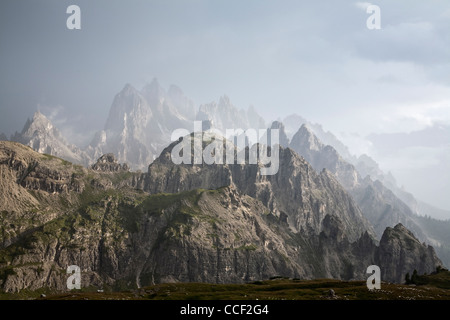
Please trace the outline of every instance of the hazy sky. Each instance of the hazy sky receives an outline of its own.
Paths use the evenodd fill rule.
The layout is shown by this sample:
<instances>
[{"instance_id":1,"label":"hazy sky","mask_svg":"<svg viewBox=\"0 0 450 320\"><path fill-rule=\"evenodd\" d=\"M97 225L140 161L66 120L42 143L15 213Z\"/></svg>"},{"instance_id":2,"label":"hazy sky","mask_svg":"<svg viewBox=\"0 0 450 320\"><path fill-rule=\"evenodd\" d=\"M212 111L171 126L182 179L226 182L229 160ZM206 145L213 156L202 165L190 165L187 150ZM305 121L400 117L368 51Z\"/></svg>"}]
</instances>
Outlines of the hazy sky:
<instances>
[{"instance_id":1,"label":"hazy sky","mask_svg":"<svg viewBox=\"0 0 450 320\"><path fill-rule=\"evenodd\" d=\"M75 142L86 141L86 137L103 127L114 96L127 82L139 88L156 77L166 89L171 84L177 84L197 105L213 101L226 94L237 107L246 108L252 104L267 120L281 118L295 112L311 121L320 123L350 145L354 153L371 152L372 145L365 137L371 133L408 132L422 130L436 123L450 125L450 0L433 0L425 1L401 0L372 1L381 8L381 30L369 30L366 25L368 2L349 1L183 0L131 0L43 1L1 0L0 6L0 131L8 134L21 130L26 120L38 109L71 134L68 139ZM402 161L424 154L423 148L400 154L393 165L389 168L389 155L380 154L378 159L387 170L402 167ZM81 30L70 30L66 28L67 6L77 4L81 10ZM439 147L439 157L450 159L448 145ZM450 200L441 198L432 201L450 210ZM414 184L411 174L404 174L401 183ZM442 185L450 191L449 181L441 181ZM427 165L435 163L434 157Z\"/></svg>"}]
</instances>

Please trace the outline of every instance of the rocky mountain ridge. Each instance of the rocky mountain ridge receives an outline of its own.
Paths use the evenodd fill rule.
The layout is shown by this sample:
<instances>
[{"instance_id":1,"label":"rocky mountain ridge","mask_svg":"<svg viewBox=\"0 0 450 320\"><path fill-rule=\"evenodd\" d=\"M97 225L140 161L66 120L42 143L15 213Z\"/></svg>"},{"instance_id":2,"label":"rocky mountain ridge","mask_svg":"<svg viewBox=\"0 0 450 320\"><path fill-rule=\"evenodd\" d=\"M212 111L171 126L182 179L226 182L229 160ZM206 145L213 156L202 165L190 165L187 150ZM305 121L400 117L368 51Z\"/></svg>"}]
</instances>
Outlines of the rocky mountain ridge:
<instances>
[{"instance_id":1,"label":"rocky mountain ridge","mask_svg":"<svg viewBox=\"0 0 450 320\"><path fill-rule=\"evenodd\" d=\"M383 173L377 170L377 164L367 157L364 161L368 165L363 168L361 163L357 167L341 157L334 147L322 143L308 126L303 124L288 145L302 156L317 170L328 169L351 195L375 229L378 239L380 239L386 228L401 223L414 232L415 236L424 242L437 246L438 253L443 256L446 264L450 263L448 242L436 232L424 225L424 218L418 215L416 209L417 203L412 195L398 191L391 179L386 179ZM370 168L375 173L374 178L366 174ZM375 179L379 177L382 181ZM384 183L390 186L388 188Z\"/></svg>"},{"instance_id":2,"label":"rocky mountain ridge","mask_svg":"<svg viewBox=\"0 0 450 320\"><path fill-rule=\"evenodd\" d=\"M167 91L155 80L138 90L128 83L114 98L108 118L103 129L97 133L89 146L84 150L68 144L64 138L45 116L38 112L24 127L21 133L17 133L12 139L27 145L40 152L59 157L87 168L95 165L98 172L119 170L122 176L129 174L126 169L146 171L148 165L154 163L171 142L171 133L178 128L185 128L192 132L193 120L201 120L224 132L225 128L267 128L266 123L252 107L247 110L238 110L225 95L217 102L201 105L197 111L191 100L185 96L180 88L172 85ZM366 220L371 224L377 239L381 239L384 229L401 223L414 232L419 239L433 245L448 267L450 260L450 244L442 230L436 233L435 221L425 221L417 213L429 211L409 194L396 187L394 179L381 171L374 160L366 156L355 158L350 155L347 148L330 132L325 132L320 125L310 123L299 116L292 116L284 120L273 122L270 128L280 130L280 143L285 149L282 154L287 157L288 153L286 148L290 147L306 159L312 166L312 170L323 176L330 173L351 196L353 204L347 207L348 212L362 212ZM260 200L280 216L286 218L293 230L304 227L303 222L296 221L298 208L293 208L297 200L281 192L277 199L271 198L274 186L283 191L283 184L304 183L295 179L279 181L273 181L269 178L253 176L249 177L251 183L238 177L243 175L248 177L248 173L237 165L221 169L218 181L231 179L236 186ZM140 173L133 176L137 188L149 190L154 189L147 175ZM208 176L204 176L205 182L189 181L193 185L208 188L208 184L214 186L217 172L211 171ZM106 154L114 154L118 163L95 163ZM171 179L170 172L168 179L178 186L182 182ZM321 219L315 222L314 229L318 230ZM177 192L190 189L181 185ZM119 163L128 165L124 171ZM192 174L192 169L182 169ZM339 196L339 192L335 196L334 203ZM356 239L356 235L352 233L352 239ZM328 173L322 173L324 167Z\"/></svg>"},{"instance_id":3,"label":"rocky mountain ridge","mask_svg":"<svg viewBox=\"0 0 450 320\"><path fill-rule=\"evenodd\" d=\"M399 281L403 271L416 269L420 272L431 272L441 263L431 247L424 246L400 225L384 235L378 246L367 230L356 236L362 229L353 231L354 240L346 217L363 219L356 206L351 214L351 199L330 174L325 171L319 175L303 160L289 149L282 149L280 160L287 172L280 172L280 177L265 179L257 176L256 165L236 165L232 168L225 165L175 166L167 162L168 149L150 165L147 174L116 169L117 160L109 156L99 160L97 164L110 165L111 170L87 169L52 156L36 153L30 148L17 143L1 141L0 148L1 198L9 200L0 206L2 224L0 256L0 288L6 292L15 292L26 289L33 290L44 287L65 290L68 275L64 272L68 265L77 265L81 268L82 286L102 288L133 288L161 282L191 281L215 283L240 283L278 275L301 278L328 277L342 279L364 279L366 266L377 263L384 272L384 281ZM277 179L292 191L284 190L302 210L289 212L293 207L282 207L282 190L278 190ZM214 173L215 178L220 170L224 180L216 179L218 184L206 189L199 188L194 182L209 181L205 178ZM338 196L348 200L347 209L334 200ZM238 177L252 179L246 191ZM303 181L300 185L287 183L290 179ZM173 185L178 177L183 177L179 184L180 189Z\"/></svg>"},{"instance_id":4,"label":"rocky mountain ridge","mask_svg":"<svg viewBox=\"0 0 450 320\"><path fill-rule=\"evenodd\" d=\"M21 133L16 132L11 138L11 141L16 141L29 146L34 150L41 153L44 153L63 158L69 161L87 166L91 158L82 150L76 146L68 143L61 133L58 128L54 127L50 120L45 116L41 112L37 111L31 120L27 120Z\"/></svg>"}]
</instances>

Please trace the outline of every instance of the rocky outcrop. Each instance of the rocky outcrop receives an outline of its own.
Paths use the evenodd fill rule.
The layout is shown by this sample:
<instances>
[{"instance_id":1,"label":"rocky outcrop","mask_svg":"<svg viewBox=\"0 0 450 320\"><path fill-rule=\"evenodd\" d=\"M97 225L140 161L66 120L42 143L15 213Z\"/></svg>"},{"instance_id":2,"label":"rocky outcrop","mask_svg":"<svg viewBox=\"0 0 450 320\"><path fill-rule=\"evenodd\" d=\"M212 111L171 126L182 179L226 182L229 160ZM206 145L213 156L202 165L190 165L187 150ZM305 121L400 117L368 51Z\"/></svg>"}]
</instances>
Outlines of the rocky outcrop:
<instances>
[{"instance_id":1,"label":"rocky outcrop","mask_svg":"<svg viewBox=\"0 0 450 320\"><path fill-rule=\"evenodd\" d=\"M0 141L0 164L2 171L4 187L1 193L2 199L6 199L11 194L21 194L23 189L28 190L43 191L50 194L67 194L73 191L81 193L84 187L82 181L78 178L85 174L86 170L81 166L72 164L66 161L47 154L39 154L34 152L29 148L21 144L12 142ZM9 207L13 209L18 204L20 208L20 195L16 201L4 207L5 209Z\"/></svg>"},{"instance_id":2,"label":"rocky outcrop","mask_svg":"<svg viewBox=\"0 0 450 320\"><path fill-rule=\"evenodd\" d=\"M96 163L91 166L92 170L102 172L124 172L129 171L129 168L127 164L119 164L114 155L114 154L110 153L105 155L104 155L99 158Z\"/></svg>"},{"instance_id":3,"label":"rocky outcrop","mask_svg":"<svg viewBox=\"0 0 450 320\"><path fill-rule=\"evenodd\" d=\"M377 251L377 258L381 271L381 275L382 279L389 279L391 281L400 283L404 281L406 273L411 273L415 269L419 274L430 273L436 271L436 262L442 266L442 263L437 256L433 247L423 244L415 237L413 233L406 228L402 224L398 224L393 228L387 227L380 241L379 247Z\"/></svg>"}]
</instances>

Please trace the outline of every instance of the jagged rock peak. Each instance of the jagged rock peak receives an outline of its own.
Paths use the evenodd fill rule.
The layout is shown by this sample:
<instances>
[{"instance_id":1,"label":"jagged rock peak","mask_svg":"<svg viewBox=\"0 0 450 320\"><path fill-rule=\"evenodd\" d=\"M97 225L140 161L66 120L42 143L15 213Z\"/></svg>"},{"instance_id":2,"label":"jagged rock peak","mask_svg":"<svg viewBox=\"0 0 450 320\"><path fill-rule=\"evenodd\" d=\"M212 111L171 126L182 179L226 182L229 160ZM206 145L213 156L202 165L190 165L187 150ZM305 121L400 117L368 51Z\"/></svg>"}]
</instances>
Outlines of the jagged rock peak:
<instances>
[{"instance_id":1,"label":"jagged rock peak","mask_svg":"<svg viewBox=\"0 0 450 320\"><path fill-rule=\"evenodd\" d=\"M119 164L113 153L109 153L104 155L103 155L98 159L96 163L91 166L92 169L96 171L107 172L112 172L129 171L129 167L126 163L122 164Z\"/></svg>"},{"instance_id":2,"label":"jagged rock peak","mask_svg":"<svg viewBox=\"0 0 450 320\"><path fill-rule=\"evenodd\" d=\"M393 229L394 230L401 233L406 234L415 239L419 242L420 242L412 232L401 223L399 223L395 225ZM387 231L390 231L390 228L387 228Z\"/></svg>"},{"instance_id":3,"label":"jagged rock peak","mask_svg":"<svg viewBox=\"0 0 450 320\"><path fill-rule=\"evenodd\" d=\"M277 129L284 130L285 128L284 124L282 122L278 121L273 121L271 125L271 129Z\"/></svg>"},{"instance_id":4,"label":"jagged rock peak","mask_svg":"<svg viewBox=\"0 0 450 320\"><path fill-rule=\"evenodd\" d=\"M34 114L32 119L27 119L27 121L22 131L22 134L27 134L31 136L35 130L50 130L54 127L53 126L50 120L43 114L39 111L36 111Z\"/></svg>"},{"instance_id":5,"label":"jagged rock peak","mask_svg":"<svg viewBox=\"0 0 450 320\"><path fill-rule=\"evenodd\" d=\"M60 131L56 128L48 118L39 111L34 112L33 119L27 119L26 123L21 133L17 133L11 137L11 141L15 141L31 147L34 150L40 153L44 153L62 158L68 161L79 164L87 165L89 158L81 149L67 142L67 141Z\"/></svg>"},{"instance_id":6,"label":"jagged rock peak","mask_svg":"<svg viewBox=\"0 0 450 320\"><path fill-rule=\"evenodd\" d=\"M283 123L279 121L273 121L270 129L278 129L279 131L279 144L285 148L289 146L289 139L286 134L285 127Z\"/></svg>"},{"instance_id":7,"label":"jagged rock peak","mask_svg":"<svg viewBox=\"0 0 450 320\"><path fill-rule=\"evenodd\" d=\"M120 92L119 94L121 95L125 95L136 94L138 92L137 89L133 87L130 83L127 83Z\"/></svg>"},{"instance_id":8,"label":"jagged rock peak","mask_svg":"<svg viewBox=\"0 0 450 320\"><path fill-rule=\"evenodd\" d=\"M291 145L294 146L294 149L306 148L306 149L318 151L322 149L324 147L322 143L314 134L310 128L305 124L303 124L299 129L295 135L293 137L291 141Z\"/></svg>"},{"instance_id":9,"label":"jagged rock peak","mask_svg":"<svg viewBox=\"0 0 450 320\"><path fill-rule=\"evenodd\" d=\"M219 104L218 102L219 107L228 106L232 106L232 104L229 97L226 95L219 97Z\"/></svg>"},{"instance_id":10,"label":"jagged rock peak","mask_svg":"<svg viewBox=\"0 0 450 320\"><path fill-rule=\"evenodd\" d=\"M181 88L173 84L171 85L170 86L168 92L169 96L174 97L183 97L184 95L184 94Z\"/></svg>"},{"instance_id":11,"label":"jagged rock peak","mask_svg":"<svg viewBox=\"0 0 450 320\"><path fill-rule=\"evenodd\" d=\"M302 124L298 131L300 133L308 137L314 136L315 138L315 135L313 131L308 125L309 124ZM317 136L316 139L318 140Z\"/></svg>"},{"instance_id":12,"label":"jagged rock peak","mask_svg":"<svg viewBox=\"0 0 450 320\"><path fill-rule=\"evenodd\" d=\"M144 96L151 101L152 97L154 99L159 99L165 96L165 92L164 88L160 85L156 77L154 78L153 78L152 82L147 84L143 87L141 91Z\"/></svg>"},{"instance_id":13,"label":"jagged rock peak","mask_svg":"<svg viewBox=\"0 0 450 320\"><path fill-rule=\"evenodd\" d=\"M48 118L44 115L38 110L34 113L33 118L33 120L40 119L38 118L46 119Z\"/></svg>"}]
</instances>

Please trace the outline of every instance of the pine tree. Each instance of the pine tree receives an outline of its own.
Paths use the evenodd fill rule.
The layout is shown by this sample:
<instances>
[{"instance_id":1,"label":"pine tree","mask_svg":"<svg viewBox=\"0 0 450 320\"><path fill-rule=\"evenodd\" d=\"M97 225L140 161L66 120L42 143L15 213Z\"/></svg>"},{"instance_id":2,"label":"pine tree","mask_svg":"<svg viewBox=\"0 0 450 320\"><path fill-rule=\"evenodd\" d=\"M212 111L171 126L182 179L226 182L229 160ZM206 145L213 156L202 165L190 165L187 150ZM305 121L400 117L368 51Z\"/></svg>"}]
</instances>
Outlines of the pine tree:
<instances>
[{"instance_id":1,"label":"pine tree","mask_svg":"<svg viewBox=\"0 0 450 320\"><path fill-rule=\"evenodd\" d=\"M417 284L417 280L418 274L416 269L415 268L411 277L411 283L416 284Z\"/></svg>"},{"instance_id":2,"label":"pine tree","mask_svg":"<svg viewBox=\"0 0 450 320\"><path fill-rule=\"evenodd\" d=\"M405 276L405 284L409 285L410 283L411 285L411 281L409 271Z\"/></svg>"}]
</instances>

